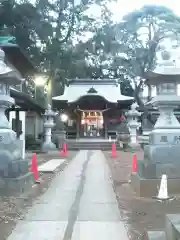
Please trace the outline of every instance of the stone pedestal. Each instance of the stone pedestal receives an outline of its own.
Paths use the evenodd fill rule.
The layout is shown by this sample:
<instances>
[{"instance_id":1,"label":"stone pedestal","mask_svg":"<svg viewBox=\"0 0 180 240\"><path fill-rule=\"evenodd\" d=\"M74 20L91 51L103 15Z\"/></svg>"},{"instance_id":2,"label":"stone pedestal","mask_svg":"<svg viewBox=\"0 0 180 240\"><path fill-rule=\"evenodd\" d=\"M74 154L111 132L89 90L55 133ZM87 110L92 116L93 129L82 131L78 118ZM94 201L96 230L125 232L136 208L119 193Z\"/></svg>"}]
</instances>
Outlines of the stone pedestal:
<instances>
[{"instance_id":1,"label":"stone pedestal","mask_svg":"<svg viewBox=\"0 0 180 240\"><path fill-rule=\"evenodd\" d=\"M62 149L66 139L66 133L64 124L61 120L59 115L56 115L55 120L55 125L52 132L53 134L53 139L56 144L56 146L58 149Z\"/></svg>"},{"instance_id":2,"label":"stone pedestal","mask_svg":"<svg viewBox=\"0 0 180 240\"><path fill-rule=\"evenodd\" d=\"M129 145L132 149L136 149L140 147L139 143L137 141L137 130L140 126L140 123L138 123L138 117L142 116L141 115L141 113L140 113L135 109L139 106L135 103L133 103L131 107L131 111L130 109L126 114L128 122L128 126L130 131L130 140Z\"/></svg>"},{"instance_id":3,"label":"stone pedestal","mask_svg":"<svg viewBox=\"0 0 180 240\"><path fill-rule=\"evenodd\" d=\"M178 121L174 115L173 110L175 108L180 104L180 96L177 95L177 85L180 80L180 68L179 70L175 67L173 62L166 61L164 62L149 75L149 84L157 86L157 96L152 99L151 103L156 107L158 107L160 114L154 127L152 131L149 136L149 145L145 146L144 151L144 161L138 161L138 174L132 176L132 185L135 189L139 188L138 194L141 196L148 195L148 188L149 190L149 196L157 195L157 185L162 175L163 174L167 174L168 180L169 192L173 194L180 192L180 162L179 158L180 154L180 125Z\"/></svg>"},{"instance_id":4,"label":"stone pedestal","mask_svg":"<svg viewBox=\"0 0 180 240\"><path fill-rule=\"evenodd\" d=\"M53 128L55 124L54 125L54 120L56 113L51 109L51 105L48 105L48 109L45 111L44 116L44 141L42 145L42 151L44 152L56 150L56 146L52 141L52 128Z\"/></svg>"},{"instance_id":5,"label":"stone pedestal","mask_svg":"<svg viewBox=\"0 0 180 240\"><path fill-rule=\"evenodd\" d=\"M26 159L22 159L22 151L20 141L16 139L16 133L12 130L8 121L5 115L5 110L14 104L14 99L10 97L10 85L16 85L21 83L21 80L17 77L16 73L7 67L4 62L4 52L0 49L0 195L11 195L23 190L29 186L30 187L33 181L33 177L31 173L29 173L28 161Z\"/></svg>"}]
</instances>

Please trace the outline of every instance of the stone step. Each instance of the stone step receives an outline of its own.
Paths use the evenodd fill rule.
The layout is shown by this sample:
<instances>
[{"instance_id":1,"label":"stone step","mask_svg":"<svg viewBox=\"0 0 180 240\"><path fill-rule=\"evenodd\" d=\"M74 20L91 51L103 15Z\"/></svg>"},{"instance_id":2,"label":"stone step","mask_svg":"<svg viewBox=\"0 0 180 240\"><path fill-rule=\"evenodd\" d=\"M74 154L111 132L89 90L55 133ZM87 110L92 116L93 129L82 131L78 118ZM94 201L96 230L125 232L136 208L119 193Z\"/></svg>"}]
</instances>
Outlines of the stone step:
<instances>
[{"instance_id":1,"label":"stone step","mask_svg":"<svg viewBox=\"0 0 180 240\"><path fill-rule=\"evenodd\" d=\"M146 232L146 234L143 239L144 240L176 240L180 239L180 214L170 214L166 215L166 222L164 231L150 231Z\"/></svg>"},{"instance_id":2,"label":"stone step","mask_svg":"<svg viewBox=\"0 0 180 240\"><path fill-rule=\"evenodd\" d=\"M93 144L91 145L101 144L108 145L112 145L114 142L114 141L109 142L107 141L108 142L102 141L96 141L98 142L90 141L79 141L73 140L75 141L69 140L67 140L68 145L69 144L73 144L71 143L76 144L80 144L84 145ZM116 144L120 144L116 141L115 141Z\"/></svg>"},{"instance_id":3,"label":"stone step","mask_svg":"<svg viewBox=\"0 0 180 240\"><path fill-rule=\"evenodd\" d=\"M166 240L176 240L180 239L180 214L168 214L166 217L166 225L165 230L166 236Z\"/></svg>"},{"instance_id":4,"label":"stone step","mask_svg":"<svg viewBox=\"0 0 180 240\"><path fill-rule=\"evenodd\" d=\"M41 164L38 168L39 172L47 173L51 173L55 172L56 169L65 162L65 159L53 159L46 162L47 163Z\"/></svg>"},{"instance_id":5,"label":"stone step","mask_svg":"<svg viewBox=\"0 0 180 240\"><path fill-rule=\"evenodd\" d=\"M148 231L146 234L145 238L143 239L146 240L166 240L165 232L161 231Z\"/></svg>"},{"instance_id":6,"label":"stone step","mask_svg":"<svg viewBox=\"0 0 180 240\"><path fill-rule=\"evenodd\" d=\"M70 141L72 142L67 142L68 149L71 150L103 150L108 151L112 149L112 142L81 142L73 141L75 142ZM122 149L119 144L118 142L116 145L116 149L119 150L121 150Z\"/></svg>"}]
</instances>

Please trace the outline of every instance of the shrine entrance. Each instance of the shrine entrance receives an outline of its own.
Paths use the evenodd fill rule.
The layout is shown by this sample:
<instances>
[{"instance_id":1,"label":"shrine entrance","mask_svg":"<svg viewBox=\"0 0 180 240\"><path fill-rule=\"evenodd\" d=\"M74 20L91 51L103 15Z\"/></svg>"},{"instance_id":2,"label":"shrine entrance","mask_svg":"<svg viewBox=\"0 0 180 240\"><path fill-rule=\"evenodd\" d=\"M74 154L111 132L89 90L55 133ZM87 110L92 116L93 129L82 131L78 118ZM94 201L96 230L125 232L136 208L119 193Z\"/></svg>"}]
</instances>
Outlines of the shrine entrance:
<instances>
[{"instance_id":1,"label":"shrine entrance","mask_svg":"<svg viewBox=\"0 0 180 240\"><path fill-rule=\"evenodd\" d=\"M90 138L90 137L94 138L99 137L103 137L104 133L104 124L102 111L98 111L94 110L95 111L90 110L92 111L83 111L81 114L81 137L86 137Z\"/></svg>"},{"instance_id":2,"label":"shrine entrance","mask_svg":"<svg viewBox=\"0 0 180 240\"><path fill-rule=\"evenodd\" d=\"M61 107L68 117L68 121L66 125L66 130L67 138L72 138L76 139L85 138L99 138L99 140L103 138L108 139L109 135L110 137L116 136L117 130L122 109L128 109L129 105L131 105L134 98L132 97L122 95L120 89L120 84L116 80L110 79L73 79L75 80L70 80L68 86L65 86L64 94L59 96L53 97L53 107L59 109L61 105Z\"/></svg>"}]
</instances>

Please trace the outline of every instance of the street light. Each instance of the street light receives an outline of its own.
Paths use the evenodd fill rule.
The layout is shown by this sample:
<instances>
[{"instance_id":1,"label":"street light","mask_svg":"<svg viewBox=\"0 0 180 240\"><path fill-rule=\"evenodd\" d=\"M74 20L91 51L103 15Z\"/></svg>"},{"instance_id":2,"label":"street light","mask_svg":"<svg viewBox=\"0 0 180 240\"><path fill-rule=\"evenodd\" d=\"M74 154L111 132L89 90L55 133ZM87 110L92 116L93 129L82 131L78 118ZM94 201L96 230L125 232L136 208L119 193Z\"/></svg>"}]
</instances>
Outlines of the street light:
<instances>
[{"instance_id":1,"label":"street light","mask_svg":"<svg viewBox=\"0 0 180 240\"><path fill-rule=\"evenodd\" d=\"M47 82L47 79L43 76L39 76L35 78L34 82L36 86L45 86Z\"/></svg>"}]
</instances>

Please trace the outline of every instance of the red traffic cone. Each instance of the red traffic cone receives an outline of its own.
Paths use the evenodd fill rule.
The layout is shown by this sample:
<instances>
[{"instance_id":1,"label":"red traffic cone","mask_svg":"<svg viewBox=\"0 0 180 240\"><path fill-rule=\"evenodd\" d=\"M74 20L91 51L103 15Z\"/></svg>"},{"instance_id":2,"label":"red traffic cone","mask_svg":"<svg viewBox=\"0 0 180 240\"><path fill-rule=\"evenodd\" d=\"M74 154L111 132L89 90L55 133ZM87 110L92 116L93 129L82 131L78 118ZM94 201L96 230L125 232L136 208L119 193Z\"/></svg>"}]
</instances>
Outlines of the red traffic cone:
<instances>
[{"instance_id":1,"label":"red traffic cone","mask_svg":"<svg viewBox=\"0 0 180 240\"><path fill-rule=\"evenodd\" d=\"M36 153L35 153L32 158L32 162L31 171L34 175L34 179L36 183L40 183L39 178L38 165L37 161L37 157Z\"/></svg>"},{"instance_id":2,"label":"red traffic cone","mask_svg":"<svg viewBox=\"0 0 180 240\"><path fill-rule=\"evenodd\" d=\"M117 157L116 144L114 142L112 145L112 156L113 158Z\"/></svg>"},{"instance_id":3,"label":"red traffic cone","mask_svg":"<svg viewBox=\"0 0 180 240\"><path fill-rule=\"evenodd\" d=\"M138 171L138 166L136 154L134 154L133 157L132 170L133 173L137 173Z\"/></svg>"},{"instance_id":4,"label":"red traffic cone","mask_svg":"<svg viewBox=\"0 0 180 240\"><path fill-rule=\"evenodd\" d=\"M65 142L63 145L63 149L60 154L62 157L67 157L68 153L67 152L67 144Z\"/></svg>"}]
</instances>

